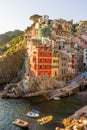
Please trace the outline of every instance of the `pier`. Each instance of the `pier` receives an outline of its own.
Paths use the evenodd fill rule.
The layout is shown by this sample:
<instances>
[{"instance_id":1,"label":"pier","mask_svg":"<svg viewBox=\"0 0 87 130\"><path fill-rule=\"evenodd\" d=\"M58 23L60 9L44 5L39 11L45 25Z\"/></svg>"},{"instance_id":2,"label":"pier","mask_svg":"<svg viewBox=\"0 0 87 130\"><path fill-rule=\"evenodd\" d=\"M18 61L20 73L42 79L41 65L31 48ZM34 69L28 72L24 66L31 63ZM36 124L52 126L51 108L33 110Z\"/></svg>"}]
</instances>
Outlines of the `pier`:
<instances>
[{"instance_id":1,"label":"pier","mask_svg":"<svg viewBox=\"0 0 87 130\"><path fill-rule=\"evenodd\" d=\"M87 85L87 81L83 81L85 80L78 78L80 77L76 77L74 81L69 84L65 87L64 88L60 88L53 90L45 90L37 92L31 93L24 95L24 97L41 96L39 95L41 95L45 96L47 99L48 100L56 98L54 97L59 97L59 98L72 95L78 92L85 90L87 88L85 86Z\"/></svg>"},{"instance_id":2,"label":"pier","mask_svg":"<svg viewBox=\"0 0 87 130\"><path fill-rule=\"evenodd\" d=\"M68 118L78 119L79 118L81 114L86 113L87 115L87 105L78 110L72 115Z\"/></svg>"}]
</instances>

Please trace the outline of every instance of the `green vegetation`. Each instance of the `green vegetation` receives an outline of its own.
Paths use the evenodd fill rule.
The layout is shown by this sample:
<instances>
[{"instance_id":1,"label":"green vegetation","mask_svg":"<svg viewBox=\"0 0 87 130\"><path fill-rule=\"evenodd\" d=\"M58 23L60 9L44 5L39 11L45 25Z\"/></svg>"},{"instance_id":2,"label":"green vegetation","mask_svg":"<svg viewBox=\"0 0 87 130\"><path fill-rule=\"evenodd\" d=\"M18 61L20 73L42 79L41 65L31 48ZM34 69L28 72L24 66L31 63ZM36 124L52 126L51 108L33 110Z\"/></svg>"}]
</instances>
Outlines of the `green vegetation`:
<instances>
[{"instance_id":1,"label":"green vegetation","mask_svg":"<svg viewBox=\"0 0 87 130\"><path fill-rule=\"evenodd\" d=\"M23 31L17 30L13 31L10 31L0 35L0 46L4 45L5 44L14 38L23 34Z\"/></svg>"},{"instance_id":2,"label":"green vegetation","mask_svg":"<svg viewBox=\"0 0 87 130\"><path fill-rule=\"evenodd\" d=\"M9 55L15 52L16 51L21 47L22 47L23 44L24 46L24 40L23 42L24 38L24 35L20 35L22 36L19 36L6 43L5 45L1 46L0 47L0 52L2 55L2 57Z\"/></svg>"},{"instance_id":3,"label":"green vegetation","mask_svg":"<svg viewBox=\"0 0 87 130\"><path fill-rule=\"evenodd\" d=\"M30 31L35 27L35 23L33 23L30 27L26 27L28 28L24 31L26 32L29 32Z\"/></svg>"},{"instance_id":4,"label":"green vegetation","mask_svg":"<svg viewBox=\"0 0 87 130\"><path fill-rule=\"evenodd\" d=\"M24 40L23 42L24 36L23 34L22 36L20 36L11 40L11 41L7 43L7 44L11 45L4 54L3 56L5 56L10 55L16 51L23 46L21 45L24 45ZM6 45L5 44L5 46L6 46ZM4 48L5 48L5 47L4 46Z\"/></svg>"},{"instance_id":5,"label":"green vegetation","mask_svg":"<svg viewBox=\"0 0 87 130\"><path fill-rule=\"evenodd\" d=\"M31 16L30 15L30 20L33 20L34 23L29 27L28 26L26 30L25 31L25 32L29 32L30 31L35 27L35 23L37 23L39 18L42 17L40 15L36 14Z\"/></svg>"},{"instance_id":6,"label":"green vegetation","mask_svg":"<svg viewBox=\"0 0 87 130\"><path fill-rule=\"evenodd\" d=\"M38 22L38 20L41 16L37 14L33 14L35 15L30 16L30 20L33 20L34 23Z\"/></svg>"},{"instance_id":7,"label":"green vegetation","mask_svg":"<svg viewBox=\"0 0 87 130\"><path fill-rule=\"evenodd\" d=\"M2 57L12 53L13 52L22 44L24 38L23 31L17 30L13 31L6 32L5 34L0 35L0 55L2 55Z\"/></svg>"},{"instance_id":8,"label":"green vegetation","mask_svg":"<svg viewBox=\"0 0 87 130\"><path fill-rule=\"evenodd\" d=\"M75 24L73 24L72 28L72 32L74 33L78 32L77 31L76 27L80 24L77 23Z\"/></svg>"},{"instance_id":9,"label":"green vegetation","mask_svg":"<svg viewBox=\"0 0 87 130\"><path fill-rule=\"evenodd\" d=\"M43 28L39 28L38 33L38 38L41 39L41 37L50 37L51 33L50 28L49 27L45 27Z\"/></svg>"}]
</instances>

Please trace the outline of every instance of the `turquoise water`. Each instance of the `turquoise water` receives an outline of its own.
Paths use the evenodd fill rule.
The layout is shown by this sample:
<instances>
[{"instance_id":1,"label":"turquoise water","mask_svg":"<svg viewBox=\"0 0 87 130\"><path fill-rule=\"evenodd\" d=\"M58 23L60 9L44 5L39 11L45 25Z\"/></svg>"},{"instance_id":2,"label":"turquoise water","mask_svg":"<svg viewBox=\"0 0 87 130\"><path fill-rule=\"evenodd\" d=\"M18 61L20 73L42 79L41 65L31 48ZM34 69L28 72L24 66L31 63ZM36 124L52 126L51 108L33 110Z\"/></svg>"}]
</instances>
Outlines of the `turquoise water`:
<instances>
[{"instance_id":1,"label":"turquoise water","mask_svg":"<svg viewBox=\"0 0 87 130\"><path fill-rule=\"evenodd\" d=\"M0 99L0 130L23 130L23 128L20 128L12 124L12 121L16 119L17 118L21 118L19 119L25 120L29 122L29 126L27 130L55 130L55 126L56 128L60 123L62 119L69 116L74 113L74 112L82 107L87 104L87 96L77 96L77 95L75 96L67 97L59 101L56 101L52 100L48 102L38 103L31 103L29 99ZM35 109L40 111L40 117L48 115L53 115L54 118L52 122L46 125L40 126L37 123L37 119L26 117L26 113L32 109Z\"/></svg>"}]
</instances>

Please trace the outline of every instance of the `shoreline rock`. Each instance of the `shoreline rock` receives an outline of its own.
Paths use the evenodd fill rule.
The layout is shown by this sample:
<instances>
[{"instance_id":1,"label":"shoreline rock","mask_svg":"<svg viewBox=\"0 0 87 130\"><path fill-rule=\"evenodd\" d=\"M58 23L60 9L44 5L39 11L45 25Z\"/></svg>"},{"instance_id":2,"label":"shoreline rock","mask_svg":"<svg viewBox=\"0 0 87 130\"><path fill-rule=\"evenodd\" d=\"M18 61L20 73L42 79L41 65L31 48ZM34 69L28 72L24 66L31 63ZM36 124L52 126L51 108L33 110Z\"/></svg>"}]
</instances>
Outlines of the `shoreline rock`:
<instances>
[{"instance_id":1,"label":"shoreline rock","mask_svg":"<svg viewBox=\"0 0 87 130\"><path fill-rule=\"evenodd\" d=\"M43 97L47 99L45 100L50 100L56 98L54 97L60 98L68 96L70 96L77 93L78 91L79 93L79 84L76 82L72 83L74 84L69 84L67 85L66 83L59 81L56 80L51 78L52 77L47 77L49 76L45 77L44 76L42 77L33 77L29 79L29 86L25 87L23 85L23 80L22 80L18 83L14 83L8 84L5 86L3 92L2 90L1 98L28 98L36 96L41 96L39 95L45 96ZM51 83L51 87L50 85Z\"/></svg>"},{"instance_id":2,"label":"shoreline rock","mask_svg":"<svg viewBox=\"0 0 87 130\"><path fill-rule=\"evenodd\" d=\"M15 98L19 97L17 98L22 97L20 98L25 97L29 97L25 95L28 95L34 93L36 93L34 94L46 91L53 91L59 88L65 87L66 85L66 83L59 81L56 80L51 78L52 77L41 76L43 77L33 77L29 79L29 85L26 91L25 88L23 85L23 80L22 80L18 83L12 83L8 84L5 86L3 92L2 90L2 95L3 99L5 97L13 98L17 97Z\"/></svg>"}]
</instances>

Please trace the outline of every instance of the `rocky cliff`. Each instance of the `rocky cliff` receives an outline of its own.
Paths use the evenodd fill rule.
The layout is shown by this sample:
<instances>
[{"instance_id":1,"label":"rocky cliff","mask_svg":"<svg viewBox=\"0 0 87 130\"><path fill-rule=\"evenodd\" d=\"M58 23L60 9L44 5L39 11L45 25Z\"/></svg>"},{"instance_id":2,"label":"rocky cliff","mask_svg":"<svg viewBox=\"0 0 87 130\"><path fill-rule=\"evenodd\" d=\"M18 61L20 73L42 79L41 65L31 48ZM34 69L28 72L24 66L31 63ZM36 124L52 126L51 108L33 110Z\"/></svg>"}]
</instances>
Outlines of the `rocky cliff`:
<instances>
[{"instance_id":1,"label":"rocky cliff","mask_svg":"<svg viewBox=\"0 0 87 130\"><path fill-rule=\"evenodd\" d=\"M24 62L25 49L26 48L22 47L10 55L6 56L8 57L0 58L0 84L3 84L8 83L15 77L16 77L21 70Z\"/></svg>"}]
</instances>

